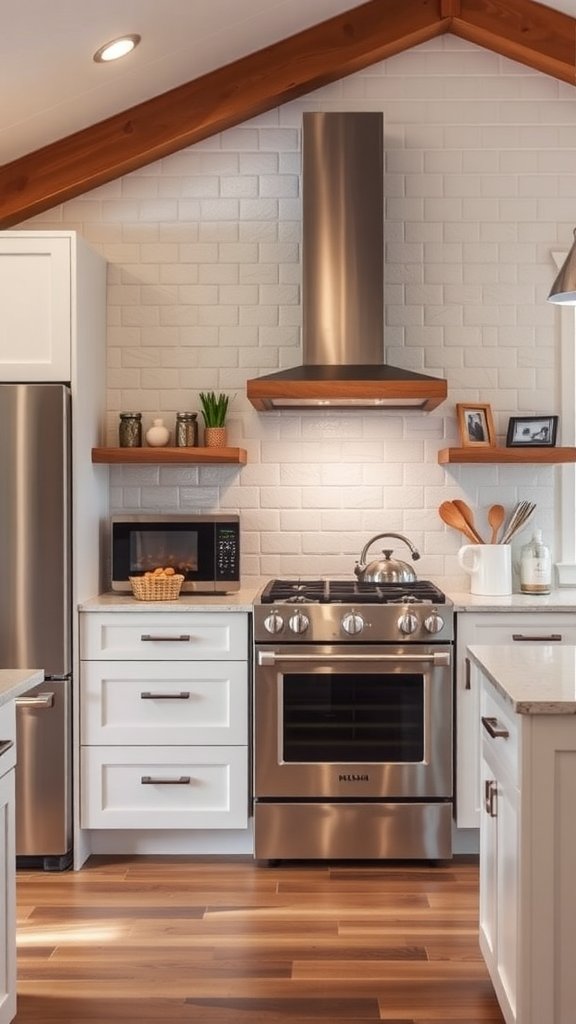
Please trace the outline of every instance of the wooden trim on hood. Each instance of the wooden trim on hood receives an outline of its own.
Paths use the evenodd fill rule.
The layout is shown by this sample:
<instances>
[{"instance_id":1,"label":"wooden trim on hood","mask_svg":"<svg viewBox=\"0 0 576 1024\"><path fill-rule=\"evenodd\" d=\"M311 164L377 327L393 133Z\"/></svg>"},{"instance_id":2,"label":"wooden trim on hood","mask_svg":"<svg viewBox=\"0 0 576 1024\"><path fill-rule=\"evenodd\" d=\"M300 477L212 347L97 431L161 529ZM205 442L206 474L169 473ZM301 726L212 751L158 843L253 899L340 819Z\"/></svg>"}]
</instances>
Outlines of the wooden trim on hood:
<instances>
[{"instance_id":1,"label":"wooden trim on hood","mask_svg":"<svg viewBox=\"0 0 576 1024\"><path fill-rule=\"evenodd\" d=\"M576 84L576 19L527 0L371 0L363 5L241 59L0 167L0 228L8 228L141 167L448 31L570 84Z\"/></svg>"}]
</instances>

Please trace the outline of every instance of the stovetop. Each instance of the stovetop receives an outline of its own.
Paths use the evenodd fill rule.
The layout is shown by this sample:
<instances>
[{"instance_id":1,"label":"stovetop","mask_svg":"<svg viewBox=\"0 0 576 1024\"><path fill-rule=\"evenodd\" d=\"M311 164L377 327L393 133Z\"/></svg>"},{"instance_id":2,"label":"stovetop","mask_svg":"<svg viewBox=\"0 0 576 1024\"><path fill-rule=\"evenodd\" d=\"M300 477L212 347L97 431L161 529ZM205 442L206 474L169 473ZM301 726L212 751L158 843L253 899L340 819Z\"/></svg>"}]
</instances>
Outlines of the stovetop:
<instances>
[{"instance_id":1,"label":"stovetop","mask_svg":"<svg viewBox=\"0 0 576 1024\"><path fill-rule=\"evenodd\" d=\"M332 604L352 603L356 604L423 603L446 604L446 597L431 581L419 580L408 583L384 583L362 582L355 580L277 580L269 581L260 595L260 604L278 604L282 603L299 604L311 603Z\"/></svg>"},{"instance_id":2,"label":"stovetop","mask_svg":"<svg viewBox=\"0 0 576 1024\"><path fill-rule=\"evenodd\" d=\"M355 580L271 580L261 591L254 606L254 638L257 643L341 643L404 644L418 642L428 644L452 643L454 635L452 602L431 581L419 580L408 583L366 583Z\"/></svg>"}]
</instances>

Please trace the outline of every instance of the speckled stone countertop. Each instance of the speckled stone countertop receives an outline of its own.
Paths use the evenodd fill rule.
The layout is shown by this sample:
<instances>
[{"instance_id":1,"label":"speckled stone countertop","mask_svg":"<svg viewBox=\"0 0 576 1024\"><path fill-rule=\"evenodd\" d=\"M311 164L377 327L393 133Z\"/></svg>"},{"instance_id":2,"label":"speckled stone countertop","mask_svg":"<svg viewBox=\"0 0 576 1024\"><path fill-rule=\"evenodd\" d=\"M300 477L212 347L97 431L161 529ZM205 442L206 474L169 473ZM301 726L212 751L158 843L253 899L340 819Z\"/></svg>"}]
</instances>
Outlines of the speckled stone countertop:
<instances>
[{"instance_id":1,"label":"speckled stone countertop","mask_svg":"<svg viewBox=\"0 0 576 1024\"><path fill-rule=\"evenodd\" d=\"M479 596L464 592L451 592L448 588L446 594L453 602L455 612L498 611L514 612L518 611L535 612L555 612L576 611L576 588L561 588L552 591L547 595L533 595L517 593L503 597Z\"/></svg>"},{"instance_id":2,"label":"speckled stone countertop","mask_svg":"<svg viewBox=\"0 0 576 1024\"><path fill-rule=\"evenodd\" d=\"M44 678L44 672L40 670L27 669L23 670L9 669L0 670L0 706L21 695L26 692L34 686L42 682Z\"/></svg>"},{"instance_id":3,"label":"speckled stone countertop","mask_svg":"<svg viewBox=\"0 0 576 1024\"><path fill-rule=\"evenodd\" d=\"M576 714L576 646L566 645L545 645L537 648L506 645L472 645L467 649L472 659L516 713L533 715Z\"/></svg>"},{"instance_id":4,"label":"speckled stone countertop","mask_svg":"<svg viewBox=\"0 0 576 1024\"><path fill-rule=\"evenodd\" d=\"M108 591L83 602L78 606L80 611L88 612L109 611L135 611L150 610L167 612L192 610L197 611L212 611L217 610L250 612L263 583L256 583L243 586L237 593L218 595L182 594L176 601L164 602L144 602L136 600L131 594L124 595ZM445 592L454 605L454 610L458 612L483 612L496 611L557 612L576 611L576 589L564 588L552 591L549 595L530 595L517 593L504 597L477 596L466 592L452 592L448 587Z\"/></svg>"},{"instance_id":5,"label":"speckled stone countertop","mask_svg":"<svg viewBox=\"0 0 576 1024\"><path fill-rule=\"evenodd\" d=\"M233 594L205 595L189 593L183 594L174 601L139 601L131 595L108 592L81 603L78 609L83 612L144 612L148 611L173 613L190 611L199 612L215 611L232 612L251 612L255 597L261 587L256 586L243 588Z\"/></svg>"}]
</instances>

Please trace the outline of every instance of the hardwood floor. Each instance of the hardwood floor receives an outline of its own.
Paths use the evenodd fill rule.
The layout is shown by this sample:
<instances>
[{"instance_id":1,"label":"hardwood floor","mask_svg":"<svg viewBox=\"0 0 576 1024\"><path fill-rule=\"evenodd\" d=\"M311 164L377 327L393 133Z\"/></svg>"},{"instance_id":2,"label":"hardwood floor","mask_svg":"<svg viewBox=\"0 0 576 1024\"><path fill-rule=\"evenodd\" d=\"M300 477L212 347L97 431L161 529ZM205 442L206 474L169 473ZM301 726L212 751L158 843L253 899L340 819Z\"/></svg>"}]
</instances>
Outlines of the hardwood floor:
<instances>
[{"instance_id":1,"label":"hardwood floor","mask_svg":"<svg viewBox=\"0 0 576 1024\"><path fill-rule=\"evenodd\" d=\"M386 1021L390 1024L469 1024L503 1021L479 949L477 940L478 872L476 861L457 859L434 866L393 862L286 862L276 866L260 865L247 858L94 857L77 873L18 872L18 1011L15 1024L177 1024L188 1022L207 1024L308 1024Z\"/></svg>"}]
</instances>

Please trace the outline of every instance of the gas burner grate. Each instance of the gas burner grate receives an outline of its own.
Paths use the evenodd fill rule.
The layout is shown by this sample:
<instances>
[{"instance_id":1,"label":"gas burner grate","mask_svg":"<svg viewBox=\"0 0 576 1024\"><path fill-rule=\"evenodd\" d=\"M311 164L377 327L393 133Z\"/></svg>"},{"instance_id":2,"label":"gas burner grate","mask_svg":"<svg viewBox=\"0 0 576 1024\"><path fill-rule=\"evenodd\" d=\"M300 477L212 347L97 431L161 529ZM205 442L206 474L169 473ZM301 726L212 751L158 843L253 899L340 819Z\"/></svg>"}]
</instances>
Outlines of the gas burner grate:
<instances>
[{"instance_id":1,"label":"gas burner grate","mask_svg":"<svg viewBox=\"0 0 576 1024\"><path fill-rule=\"evenodd\" d=\"M321 603L325 604L346 603L386 604L391 603L430 603L441 604L446 602L446 596L430 581L420 580L409 583L379 583L342 580L272 580L265 587L260 597L260 604L279 603Z\"/></svg>"}]
</instances>

